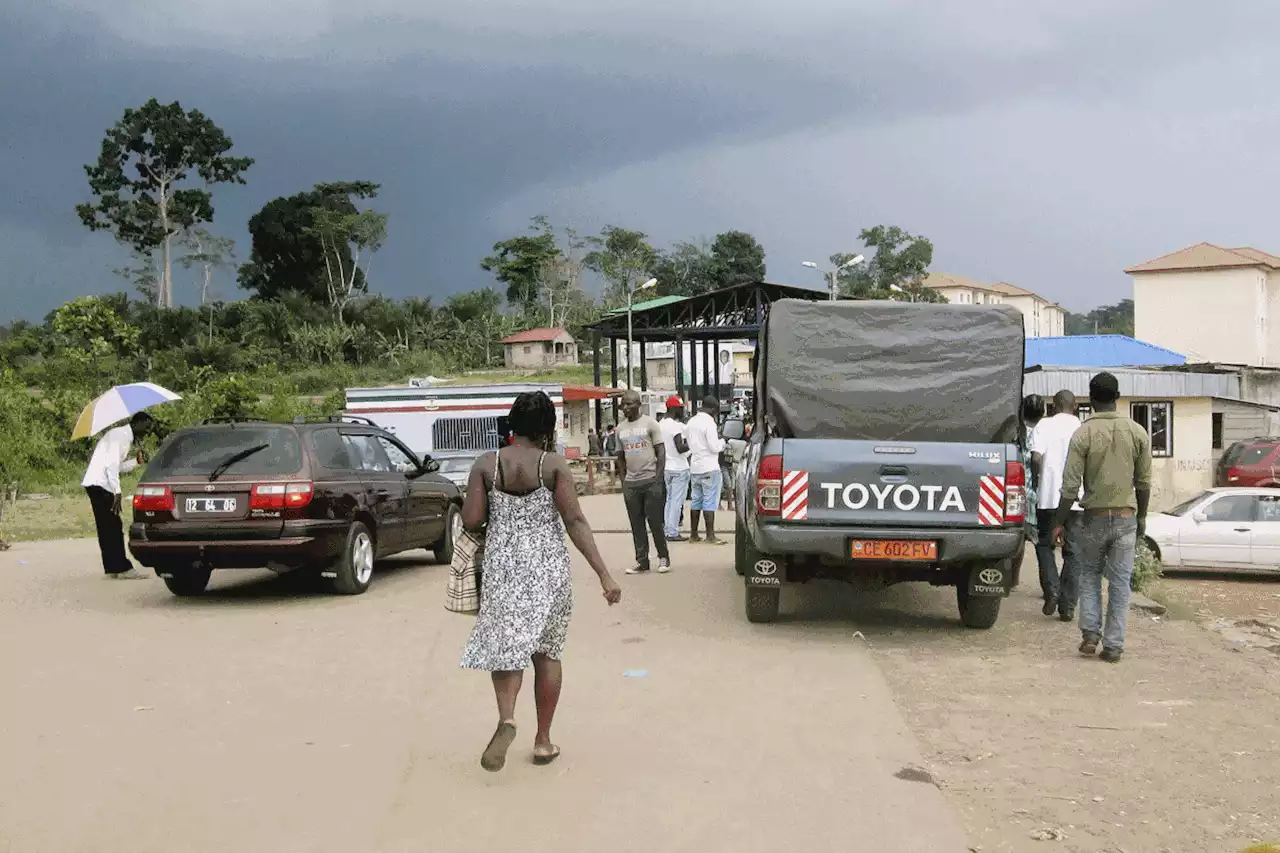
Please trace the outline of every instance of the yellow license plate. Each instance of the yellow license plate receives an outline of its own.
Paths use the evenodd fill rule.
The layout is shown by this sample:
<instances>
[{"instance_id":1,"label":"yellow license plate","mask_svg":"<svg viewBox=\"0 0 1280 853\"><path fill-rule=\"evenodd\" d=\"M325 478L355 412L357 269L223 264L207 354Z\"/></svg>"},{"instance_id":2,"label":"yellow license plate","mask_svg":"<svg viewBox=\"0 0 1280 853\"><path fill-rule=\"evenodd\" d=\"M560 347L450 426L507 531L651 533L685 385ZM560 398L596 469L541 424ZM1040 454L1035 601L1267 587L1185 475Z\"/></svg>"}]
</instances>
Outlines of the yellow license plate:
<instances>
[{"instance_id":1,"label":"yellow license plate","mask_svg":"<svg viewBox=\"0 0 1280 853\"><path fill-rule=\"evenodd\" d=\"M907 540L853 540L851 544L851 558L857 559L924 561L932 561L937 559L937 543L933 541Z\"/></svg>"}]
</instances>

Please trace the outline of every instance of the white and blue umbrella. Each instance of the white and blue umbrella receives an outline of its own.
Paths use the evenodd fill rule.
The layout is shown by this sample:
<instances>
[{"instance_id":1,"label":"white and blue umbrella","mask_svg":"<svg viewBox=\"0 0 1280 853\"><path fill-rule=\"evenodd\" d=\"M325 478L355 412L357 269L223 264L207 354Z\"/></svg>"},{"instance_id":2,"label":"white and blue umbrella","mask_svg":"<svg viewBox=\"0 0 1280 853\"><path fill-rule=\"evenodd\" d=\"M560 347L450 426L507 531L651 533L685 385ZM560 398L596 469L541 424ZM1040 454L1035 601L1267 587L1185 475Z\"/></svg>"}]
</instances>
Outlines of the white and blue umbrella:
<instances>
[{"instance_id":1,"label":"white and blue umbrella","mask_svg":"<svg viewBox=\"0 0 1280 853\"><path fill-rule=\"evenodd\" d=\"M143 382L115 386L87 405L77 420L72 435L73 439L90 437L117 423L128 419L137 413L156 405L181 399L179 395L153 383Z\"/></svg>"}]
</instances>

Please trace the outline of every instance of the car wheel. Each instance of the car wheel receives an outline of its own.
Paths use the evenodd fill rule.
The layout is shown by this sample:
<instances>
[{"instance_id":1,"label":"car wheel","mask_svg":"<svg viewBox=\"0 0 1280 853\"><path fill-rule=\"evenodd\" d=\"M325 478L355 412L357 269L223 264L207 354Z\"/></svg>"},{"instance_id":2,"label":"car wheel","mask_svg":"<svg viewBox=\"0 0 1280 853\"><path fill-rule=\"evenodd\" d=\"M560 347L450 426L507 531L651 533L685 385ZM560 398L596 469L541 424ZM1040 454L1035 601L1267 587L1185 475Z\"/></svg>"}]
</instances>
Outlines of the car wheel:
<instances>
[{"instance_id":1,"label":"car wheel","mask_svg":"<svg viewBox=\"0 0 1280 853\"><path fill-rule=\"evenodd\" d=\"M198 596L204 593L210 580L212 571L209 567L187 566L163 570L161 576L169 591L176 596L183 597L191 597Z\"/></svg>"},{"instance_id":2,"label":"car wheel","mask_svg":"<svg viewBox=\"0 0 1280 853\"><path fill-rule=\"evenodd\" d=\"M455 544L460 538L463 532L463 526L460 509L454 504L450 504L446 517L444 538L433 547L434 554L438 563L447 565L452 562Z\"/></svg>"},{"instance_id":3,"label":"car wheel","mask_svg":"<svg viewBox=\"0 0 1280 853\"><path fill-rule=\"evenodd\" d=\"M956 589L958 607L963 625L969 628L985 630L994 626L998 619L1002 601L1002 597L971 596L966 582L962 582Z\"/></svg>"},{"instance_id":4,"label":"car wheel","mask_svg":"<svg viewBox=\"0 0 1280 853\"><path fill-rule=\"evenodd\" d=\"M355 520L350 527L343 552L333 566L332 570L331 585L334 592L345 595L361 594L367 590L372 579L374 559L374 541L372 535L364 523Z\"/></svg>"}]
</instances>

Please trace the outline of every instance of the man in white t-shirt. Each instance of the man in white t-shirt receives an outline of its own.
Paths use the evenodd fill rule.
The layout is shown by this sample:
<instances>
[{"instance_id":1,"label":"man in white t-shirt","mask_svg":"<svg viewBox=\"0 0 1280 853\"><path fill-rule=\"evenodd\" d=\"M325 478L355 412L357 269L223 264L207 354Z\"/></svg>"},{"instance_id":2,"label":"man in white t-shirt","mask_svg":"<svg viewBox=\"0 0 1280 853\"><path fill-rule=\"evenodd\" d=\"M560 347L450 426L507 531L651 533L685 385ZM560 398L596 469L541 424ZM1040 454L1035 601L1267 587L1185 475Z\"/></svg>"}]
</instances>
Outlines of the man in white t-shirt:
<instances>
[{"instance_id":1,"label":"man in white t-shirt","mask_svg":"<svg viewBox=\"0 0 1280 853\"><path fill-rule=\"evenodd\" d=\"M148 576L133 567L126 552L122 518L122 490L119 475L133 471L145 458L140 450L135 458L132 454L132 444L152 431L152 418L144 412L134 415L130 422L107 430L98 441L81 483L91 503L104 572L108 578L125 579L143 579Z\"/></svg>"},{"instance_id":2,"label":"man in white t-shirt","mask_svg":"<svg viewBox=\"0 0 1280 853\"><path fill-rule=\"evenodd\" d=\"M1082 514L1080 503L1073 504L1071 518L1065 529L1062 570L1059 576L1054 547L1055 514L1061 498L1063 478L1070 441L1082 423L1076 415L1077 403L1075 395L1070 390L1062 390L1054 396L1055 415L1040 421L1030 434L1029 443L1032 454L1032 471L1037 483L1037 505L1038 537L1036 552L1044 601L1042 613L1051 617L1056 611L1063 622L1073 620L1079 592L1078 584L1079 536Z\"/></svg>"},{"instance_id":3,"label":"man in white t-shirt","mask_svg":"<svg viewBox=\"0 0 1280 853\"><path fill-rule=\"evenodd\" d=\"M689 449L685 439L684 407L681 399L673 394L666 402L666 414L659 422L666 454L666 465L664 471L666 494L664 513L664 532L667 540L672 542L687 541L679 532L682 510L688 493L690 478Z\"/></svg>"},{"instance_id":4,"label":"man in white t-shirt","mask_svg":"<svg viewBox=\"0 0 1280 853\"><path fill-rule=\"evenodd\" d=\"M715 534L715 513L718 508L723 481L718 457L725 447L725 441L720 437L717 419L720 404L715 397L709 396L703 401L701 409L686 425L685 436L690 452L689 460L691 477L691 529L690 542L700 542L698 530L700 515L705 520L707 543L717 545L724 544Z\"/></svg>"}]
</instances>

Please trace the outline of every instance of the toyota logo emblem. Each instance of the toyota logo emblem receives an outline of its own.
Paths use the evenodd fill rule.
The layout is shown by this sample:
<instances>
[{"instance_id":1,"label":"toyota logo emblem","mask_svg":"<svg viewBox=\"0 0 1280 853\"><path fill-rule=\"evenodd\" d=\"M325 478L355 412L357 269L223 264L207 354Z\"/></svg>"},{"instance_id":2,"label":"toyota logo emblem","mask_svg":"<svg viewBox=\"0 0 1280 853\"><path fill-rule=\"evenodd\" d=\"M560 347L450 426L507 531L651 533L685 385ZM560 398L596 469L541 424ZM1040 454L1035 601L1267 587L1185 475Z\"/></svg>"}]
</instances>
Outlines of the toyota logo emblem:
<instances>
[{"instance_id":1,"label":"toyota logo emblem","mask_svg":"<svg viewBox=\"0 0 1280 853\"><path fill-rule=\"evenodd\" d=\"M982 583L988 585L994 585L1000 583L1003 578L1003 574L1000 570L991 568L981 570L979 574L979 578Z\"/></svg>"},{"instance_id":2,"label":"toyota logo emblem","mask_svg":"<svg viewBox=\"0 0 1280 853\"><path fill-rule=\"evenodd\" d=\"M216 486L210 484L203 487L206 492L213 492L216 490Z\"/></svg>"},{"instance_id":3,"label":"toyota logo emblem","mask_svg":"<svg viewBox=\"0 0 1280 853\"><path fill-rule=\"evenodd\" d=\"M755 565L755 570L758 575L765 576L771 576L777 573L777 564L771 560L760 560Z\"/></svg>"}]
</instances>

